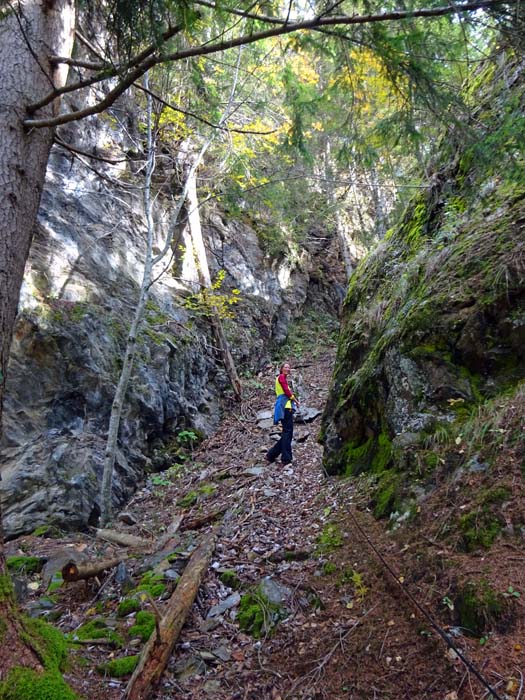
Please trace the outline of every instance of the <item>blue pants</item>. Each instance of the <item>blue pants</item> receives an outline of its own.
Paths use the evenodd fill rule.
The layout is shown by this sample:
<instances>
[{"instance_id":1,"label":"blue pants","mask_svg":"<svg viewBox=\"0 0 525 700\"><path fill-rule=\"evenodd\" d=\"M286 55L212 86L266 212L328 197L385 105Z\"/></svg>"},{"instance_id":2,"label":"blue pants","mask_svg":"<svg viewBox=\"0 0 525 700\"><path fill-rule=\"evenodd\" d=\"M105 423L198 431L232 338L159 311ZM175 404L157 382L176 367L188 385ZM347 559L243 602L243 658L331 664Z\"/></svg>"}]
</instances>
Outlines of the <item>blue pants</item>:
<instances>
[{"instance_id":1,"label":"blue pants","mask_svg":"<svg viewBox=\"0 0 525 700\"><path fill-rule=\"evenodd\" d=\"M280 454L283 465L292 462L292 449L291 445L293 436L293 414L292 409L288 408L284 410L284 416L281 421L282 425L282 433L280 438L268 452L266 458L271 462L275 461Z\"/></svg>"}]
</instances>

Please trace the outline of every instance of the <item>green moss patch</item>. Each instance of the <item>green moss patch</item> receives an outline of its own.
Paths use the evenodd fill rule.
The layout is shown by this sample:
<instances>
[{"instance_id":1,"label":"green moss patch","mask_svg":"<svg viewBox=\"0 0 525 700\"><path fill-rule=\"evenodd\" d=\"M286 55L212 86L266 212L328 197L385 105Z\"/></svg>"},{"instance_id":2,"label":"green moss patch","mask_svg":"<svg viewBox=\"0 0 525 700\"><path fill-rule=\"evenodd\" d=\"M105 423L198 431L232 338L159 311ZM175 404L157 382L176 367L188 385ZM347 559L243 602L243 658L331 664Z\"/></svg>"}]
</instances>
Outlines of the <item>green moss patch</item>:
<instances>
[{"instance_id":1,"label":"green moss patch","mask_svg":"<svg viewBox=\"0 0 525 700\"><path fill-rule=\"evenodd\" d=\"M156 598L162 595L166 590L166 585L163 583L164 579L161 574L157 574L152 571L148 571L143 576L138 586L135 590L136 593L147 592L152 598Z\"/></svg>"},{"instance_id":2,"label":"green moss patch","mask_svg":"<svg viewBox=\"0 0 525 700\"><path fill-rule=\"evenodd\" d=\"M138 664L141 655L133 655L111 660L107 663L98 666L97 671L102 674L117 678L127 676L132 674Z\"/></svg>"},{"instance_id":3,"label":"green moss patch","mask_svg":"<svg viewBox=\"0 0 525 700\"><path fill-rule=\"evenodd\" d=\"M459 518L459 527L462 537L461 548L468 552L474 551L480 548L489 549L500 534L504 526L504 520L494 507L509 499L511 495L510 488L503 486L499 486L494 488L482 490L476 500L476 506L470 511Z\"/></svg>"},{"instance_id":4,"label":"green moss patch","mask_svg":"<svg viewBox=\"0 0 525 700\"><path fill-rule=\"evenodd\" d=\"M191 490L183 497L177 501L177 505L183 508L187 508L190 507L196 503L199 497L199 493L195 490Z\"/></svg>"},{"instance_id":5,"label":"green moss patch","mask_svg":"<svg viewBox=\"0 0 525 700\"><path fill-rule=\"evenodd\" d=\"M237 618L240 628L257 639L269 635L281 619L287 616L286 611L278 605L269 601L259 588L258 588L241 596Z\"/></svg>"},{"instance_id":6,"label":"green moss patch","mask_svg":"<svg viewBox=\"0 0 525 700\"><path fill-rule=\"evenodd\" d=\"M41 673L25 668L15 668L9 673L7 678L0 686L0 700L78 700L78 695L66 684L59 671L48 671Z\"/></svg>"},{"instance_id":7,"label":"green moss patch","mask_svg":"<svg viewBox=\"0 0 525 700\"><path fill-rule=\"evenodd\" d=\"M7 557L7 565L10 572L18 574L30 574L39 573L42 569L44 564L44 560L38 557L18 556Z\"/></svg>"},{"instance_id":8,"label":"green moss patch","mask_svg":"<svg viewBox=\"0 0 525 700\"><path fill-rule=\"evenodd\" d=\"M458 624L474 636L481 636L493 626L503 619L509 609L508 602L502 594L494 591L486 580L475 581L469 581L459 590L455 600L455 606Z\"/></svg>"},{"instance_id":9,"label":"green moss patch","mask_svg":"<svg viewBox=\"0 0 525 700\"><path fill-rule=\"evenodd\" d=\"M240 582L236 573L234 570L227 570L222 572L219 576L220 581L225 585L235 590L239 589L241 586L241 582Z\"/></svg>"},{"instance_id":10,"label":"green moss patch","mask_svg":"<svg viewBox=\"0 0 525 700\"><path fill-rule=\"evenodd\" d=\"M115 630L109 627L104 619L100 618L96 618L83 625L79 628L65 637L70 641L93 639L106 639L113 643L115 646L122 647L123 645L123 639Z\"/></svg>"},{"instance_id":11,"label":"green moss patch","mask_svg":"<svg viewBox=\"0 0 525 700\"><path fill-rule=\"evenodd\" d=\"M32 535L36 537L53 538L59 538L63 536L63 534L60 529L53 525L48 524L37 527L33 532Z\"/></svg>"},{"instance_id":12,"label":"green moss patch","mask_svg":"<svg viewBox=\"0 0 525 700\"><path fill-rule=\"evenodd\" d=\"M141 604L139 600L135 597L126 598L120 602L117 611L117 617L122 618L127 616L132 613L139 611L141 608Z\"/></svg>"},{"instance_id":13,"label":"green moss patch","mask_svg":"<svg viewBox=\"0 0 525 700\"><path fill-rule=\"evenodd\" d=\"M342 453L342 458L345 465L345 476L351 476L357 475L368 469L372 458L373 443L373 439L370 438L363 443L357 444L350 442L346 445Z\"/></svg>"},{"instance_id":14,"label":"green moss patch","mask_svg":"<svg viewBox=\"0 0 525 700\"><path fill-rule=\"evenodd\" d=\"M380 477L374 492L374 515L378 518L384 517L397 510L400 504L403 479L401 474L393 470L386 470Z\"/></svg>"},{"instance_id":15,"label":"green moss patch","mask_svg":"<svg viewBox=\"0 0 525 700\"><path fill-rule=\"evenodd\" d=\"M148 640L155 628L155 614L145 611L141 611L137 613L135 625L131 626L128 633L133 637L139 637L144 643Z\"/></svg>"},{"instance_id":16,"label":"green moss patch","mask_svg":"<svg viewBox=\"0 0 525 700\"><path fill-rule=\"evenodd\" d=\"M14 598L14 594L13 585L10 576L6 574L7 575L0 575L0 600L11 600Z\"/></svg>"},{"instance_id":17,"label":"green moss patch","mask_svg":"<svg viewBox=\"0 0 525 700\"><path fill-rule=\"evenodd\" d=\"M78 697L64 681L61 674L67 662L67 642L61 632L42 620L28 618L24 618L23 624L25 631L21 638L35 649L45 669L42 674L30 669L15 667L10 672L5 680L0 683L0 700L77 700Z\"/></svg>"}]
</instances>

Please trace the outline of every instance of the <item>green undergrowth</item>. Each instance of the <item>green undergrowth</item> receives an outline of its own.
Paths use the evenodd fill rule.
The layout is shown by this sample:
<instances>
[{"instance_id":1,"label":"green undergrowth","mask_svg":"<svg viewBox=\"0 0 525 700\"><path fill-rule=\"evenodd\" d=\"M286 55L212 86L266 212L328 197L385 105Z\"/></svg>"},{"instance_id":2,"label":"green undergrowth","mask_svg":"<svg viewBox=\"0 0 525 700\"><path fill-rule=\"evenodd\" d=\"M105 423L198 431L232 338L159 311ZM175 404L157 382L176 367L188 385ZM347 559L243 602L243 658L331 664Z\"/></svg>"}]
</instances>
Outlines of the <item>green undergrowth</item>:
<instances>
[{"instance_id":1,"label":"green undergrowth","mask_svg":"<svg viewBox=\"0 0 525 700\"><path fill-rule=\"evenodd\" d=\"M233 570L225 570L220 573L219 578L224 585L236 590L240 588L242 584L235 571Z\"/></svg>"},{"instance_id":2,"label":"green undergrowth","mask_svg":"<svg viewBox=\"0 0 525 700\"><path fill-rule=\"evenodd\" d=\"M305 313L303 317L294 321L290 328L286 343L288 352L293 356L299 359L307 353L311 357L315 357L324 349L334 347L337 342L339 330L339 322L335 315L332 316L324 310L322 312L310 308ZM279 355L274 358L277 363L282 361L282 350L279 350Z\"/></svg>"},{"instance_id":3,"label":"green undergrowth","mask_svg":"<svg viewBox=\"0 0 525 700\"><path fill-rule=\"evenodd\" d=\"M344 537L338 525L333 523L327 523L317 538L316 543L316 549L319 554L328 554L342 547L344 543Z\"/></svg>"},{"instance_id":4,"label":"green undergrowth","mask_svg":"<svg viewBox=\"0 0 525 700\"><path fill-rule=\"evenodd\" d=\"M156 598L162 595L166 590L166 584L163 582L164 578L162 574L158 574L153 571L147 571L142 577L134 593L139 594L142 592L149 594L152 598Z\"/></svg>"}]
</instances>

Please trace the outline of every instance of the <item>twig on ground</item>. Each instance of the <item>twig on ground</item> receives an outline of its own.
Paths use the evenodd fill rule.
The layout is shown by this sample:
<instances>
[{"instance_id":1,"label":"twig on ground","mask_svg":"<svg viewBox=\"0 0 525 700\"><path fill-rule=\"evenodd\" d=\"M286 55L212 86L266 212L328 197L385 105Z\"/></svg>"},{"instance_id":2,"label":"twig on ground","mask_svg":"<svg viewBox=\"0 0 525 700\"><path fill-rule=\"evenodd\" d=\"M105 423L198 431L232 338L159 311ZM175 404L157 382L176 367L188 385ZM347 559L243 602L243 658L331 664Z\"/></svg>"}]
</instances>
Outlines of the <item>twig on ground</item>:
<instances>
[{"instance_id":1,"label":"twig on ground","mask_svg":"<svg viewBox=\"0 0 525 700\"><path fill-rule=\"evenodd\" d=\"M305 675L296 681L292 686L290 693L294 693L302 682L309 681L306 689L312 688L320 679L326 666L342 643L361 623L377 606L377 604L363 614L337 641L322 658L318 660L317 666Z\"/></svg>"},{"instance_id":2,"label":"twig on ground","mask_svg":"<svg viewBox=\"0 0 525 700\"><path fill-rule=\"evenodd\" d=\"M518 692L516 696L515 700L520 700L522 693L524 685L524 678L523 674L519 668L515 668L518 673L520 677L520 684Z\"/></svg>"},{"instance_id":3,"label":"twig on ground","mask_svg":"<svg viewBox=\"0 0 525 700\"><path fill-rule=\"evenodd\" d=\"M387 628L380 650L378 658L379 661L382 657L383 652L387 637L388 637L390 630L391 629Z\"/></svg>"}]
</instances>

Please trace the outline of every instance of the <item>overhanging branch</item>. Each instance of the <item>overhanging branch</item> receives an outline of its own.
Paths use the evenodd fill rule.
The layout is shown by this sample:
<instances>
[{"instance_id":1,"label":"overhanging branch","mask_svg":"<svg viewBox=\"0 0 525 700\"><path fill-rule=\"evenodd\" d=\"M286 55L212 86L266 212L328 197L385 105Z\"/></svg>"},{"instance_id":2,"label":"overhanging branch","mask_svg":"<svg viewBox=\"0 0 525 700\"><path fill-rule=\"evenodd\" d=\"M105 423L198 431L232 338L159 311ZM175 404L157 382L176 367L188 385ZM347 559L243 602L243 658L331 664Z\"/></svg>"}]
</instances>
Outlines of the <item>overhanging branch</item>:
<instances>
[{"instance_id":1,"label":"overhanging branch","mask_svg":"<svg viewBox=\"0 0 525 700\"><path fill-rule=\"evenodd\" d=\"M471 2L410 11L401 10L378 14L345 16L319 16L309 20L285 24L220 42L197 46L167 54L156 53L156 49L152 45L129 63L133 68L107 96L100 102L84 109L62 114L54 118L44 119L28 119L24 121L24 126L29 129L34 128L52 127L81 119L104 111L137 80L141 77L153 66L164 63L199 56L203 56L228 50L240 46L254 43L264 39L290 34L299 31L312 31L323 27L357 25L418 18L431 18L464 13L482 9L490 9L502 4L515 4L516 0L482 0L475 2ZM95 77L90 81L84 81L63 91L69 92L117 74L116 69L110 75ZM27 110L32 113L57 97L62 91L54 91L51 95Z\"/></svg>"}]
</instances>

